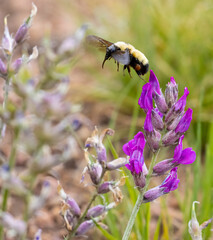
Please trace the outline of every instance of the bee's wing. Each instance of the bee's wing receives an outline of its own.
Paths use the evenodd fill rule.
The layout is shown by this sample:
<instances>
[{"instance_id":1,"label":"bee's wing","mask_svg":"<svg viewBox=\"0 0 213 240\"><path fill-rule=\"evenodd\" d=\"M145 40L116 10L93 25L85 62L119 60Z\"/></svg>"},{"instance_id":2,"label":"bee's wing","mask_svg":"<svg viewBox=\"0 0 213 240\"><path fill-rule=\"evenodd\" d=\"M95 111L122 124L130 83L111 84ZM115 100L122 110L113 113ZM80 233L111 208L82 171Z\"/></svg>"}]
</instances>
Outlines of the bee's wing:
<instances>
[{"instance_id":1,"label":"bee's wing","mask_svg":"<svg viewBox=\"0 0 213 240\"><path fill-rule=\"evenodd\" d=\"M86 42L91 45L100 49L101 50L107 50L105 49L113 44L114 43L112 43L97 36L92 35L88 35L86 38Z\"/></svg>"},{"instance_id":2,"label":"bee's wing","mask_svg":"<svg viewBox=\"0 0 213 240\"><path fill-rule=\"evenodd\" d=\"M124 50L126 51L117 50L110 55L117 61L117 62L122 64L125 65L129 65L130 61L131 61L130 54L128 49Z\"/></svg>"}]
</instances>

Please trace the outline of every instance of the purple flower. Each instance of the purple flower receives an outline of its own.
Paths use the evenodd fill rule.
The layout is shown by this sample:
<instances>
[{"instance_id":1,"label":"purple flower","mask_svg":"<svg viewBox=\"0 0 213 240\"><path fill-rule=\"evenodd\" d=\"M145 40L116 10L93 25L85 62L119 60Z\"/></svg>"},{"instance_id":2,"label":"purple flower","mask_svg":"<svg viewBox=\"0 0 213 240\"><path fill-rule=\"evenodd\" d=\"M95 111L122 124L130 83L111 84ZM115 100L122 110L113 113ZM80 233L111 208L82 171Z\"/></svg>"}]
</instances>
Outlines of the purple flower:
<instances>
[{"instance_id":1,"label":"purple flower","mask_svg":"<svg viewBox=\"0 0 213 240\"><path fill-rule=\"evenodd\" d=\"M152 87L152 94L154 98L155 93L159 93L157 94L161 95L161 91L160 87L159 82L156 76L152 70L150 70L149 84L150 83Z\"/></svg>"},{"instance_id":2,"label":"purple flower","mask_svg":"<svg viewBox=\"0 0 213 240\"><path fill-rule=\"evenodd\" d=\"M147 113L147 115L144 123L144 127L146 139L149 145L152 150L152 151L156 151L159 147L159 143L161 138L161 134L156 130L154 128L152 122L152 110L150 109Z\"/></svg>"},{"instance_id":3,"label":"purple flower","mask_svg":"<svg viewBox=\"0 0 213 240\"><path fill-rule=\"evenodd\" d=\"M171 170L169 175L168 175L164 181L160 186L160 188L164 189L163 190L164 195L165 194L175 190L178 188L178 184L180 180L177 177L177 170L178 168L176 167Z\"/></svg>"},{"instance_id":4,"label":"purple flower","mask_svg":"<svg viewBox=\"0 0 213 240\"><path fill-rule=\"evenodd\" d=\"M166 178L161 185L158 186L147 191L144 195L144 199L143 201L144 203L153 201L154 200L161 196L177 189L179 181L179 180L177 177L177 167L171 170L169 175Z\"/></svg>"},{"instance_id":5,"label":"purple flower","mask_svg":"<svg viewBox=\"0 0 213 240\"><path fill-rule=\"evenodd\" d=\"M146 141L145 140L144 135L142 132L138 132L134 137L135 138L131 140L123 146L123 152L129 156L130 156L129 163L125 165L132 173L132 174L134 173L138 174L142 172L142 167L144 163L143 151L145 146Z\"/></svg>"},{"instance_id":6,"label":"purple flower","mask_svg":"<svg viewBox=\"0 0 213 240\"><path fill-rule=\"evenodd\" d=\"M152 87L150 83L146 83L142 88L142 92L140 97L138 101L139 106L146 112L150 109L154 108L153 107L152 91Z\"/></svg>"},{"instance_id":7,"label":"purple flower","mask_svg":"<svg viewBox=\"0 0 213 240\"><path fill-rule=\"evenodd\" d=\"M190 125L192 119L192 115L193 111L190 107L185 113L178 124L175 130L176 133L183 133L187 131Z\"/></svg>"},{"instance_id":8,"label":"purple flower","mask_svg":"<svg viewBox=\"0 0 213 240\"><path fill-rule=\"evenodd\" d=\"M187 148L183 150L183 146L182 142L184 137L184 135L182 135L179 140L179 144L176 147L174 151L174 155L172 159L167 159L160 162L155 165L153 169L153 172L159 175L164 174L169 170L181 164L185 164L184 165L193 163L194 162L196 158L196 153L191 149L193 148Z\"/></svg>"},{"instance_id":9,"label":"purple flower","mask_svg":"<svg viewBox=\"0 0 213 240\"><path fill-rule=\"evenodd\" d=\"M171 124L171 122L179 116L183 116L181 115L183 114L186 103L186 99L189 93L188 89L185 87L183 96L172 106L168 112L165 117L165 122L169 124Z\"/></svg>"},{"instance_id":10,"label":"purple flower","mask_svg":"<svg viewBox=\"0 0 213 240\"><path fill-rule=\"evenodd\" d=\"M185 87L183 96L181 97L180 98L176 103L174 106L174 110L177 112L181 112L185 110L184 109L186 104L186 99L189 93L188 89L189 88Z\"/></svg>"},{"instance_id":11,"label":"purple flower","mask_svg":"<svg viewBox=\"0 0 213 240\"><path fill-rule=\"evenodd\" d=\"M123 146L123 150L129 157L130 155L129 163L124 166L128 167L126 168L131 171L131 173L133 176L136 186L143 188L145 185L145 175L147 172L146 165L145 167L143 153L146 141L142 132L138 132L134 137L135 138L131 140Z\"/></svg>"},{"instance_id":12,"label":"purple flower","mask_svg":"<svg viewBox=\"0 0 213 240\"><path fill-rule=\"evenodd\" d=\"M193 148L187 148L183 150L183 146L182 142L184 137L184 135L182 135L179 140L179 144L177 145L175 149L172 163L179 164L177 165L181 164L185 164L184 165L193 163L194 162L196 158L196 153L191 149Z\"/></svg>"}]
</instances>

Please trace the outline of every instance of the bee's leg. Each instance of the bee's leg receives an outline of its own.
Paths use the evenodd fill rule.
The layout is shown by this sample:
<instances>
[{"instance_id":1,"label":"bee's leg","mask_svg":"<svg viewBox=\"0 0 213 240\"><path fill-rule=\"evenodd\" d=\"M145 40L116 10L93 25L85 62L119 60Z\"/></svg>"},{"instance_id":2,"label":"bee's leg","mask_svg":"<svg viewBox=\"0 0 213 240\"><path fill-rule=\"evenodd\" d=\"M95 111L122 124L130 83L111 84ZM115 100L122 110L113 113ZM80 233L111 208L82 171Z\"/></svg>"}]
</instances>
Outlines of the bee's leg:
<instances>
[{"instance_id":1,"label":"bee's leg","mask_svg":"<svg viewBox=\"0 0 213 240\"><path fill-rule=\"evenodd\" d=\"M129 74L132 79L131 73L130 66L128 64L127 69Z\"/></svg>"},{"instance_id":2,"label":"bee's leg","mask_svg":"<svg viewBox=\"0 0 213 240\"><path fill-rule=\"evenodd\" d=\"M124 72L127 67L127 65L124 65L123 70L123 76L125 76L125 72Z\"/></svg>"},{"instance_id":3,"label":"bee's leg","mask_svg":"<svg viewBox=\"0 0 213 240\"><path fill-rule=\"evenodd\" d=\"M110 52L107 48L106 54L104 60L102 64L102 69L104 66L104 64L106 60L111 59L111 50Z\"/></svg>"},{"instance_id":4,"label":"bee's leg","mask_svg":"<svg viewBox=\"0 0 213 240\"><path fill-rule=\"evenodd\" d=\"M117 62L117 71L119 71L119 62Z\"/></svg>"}]
</instances>

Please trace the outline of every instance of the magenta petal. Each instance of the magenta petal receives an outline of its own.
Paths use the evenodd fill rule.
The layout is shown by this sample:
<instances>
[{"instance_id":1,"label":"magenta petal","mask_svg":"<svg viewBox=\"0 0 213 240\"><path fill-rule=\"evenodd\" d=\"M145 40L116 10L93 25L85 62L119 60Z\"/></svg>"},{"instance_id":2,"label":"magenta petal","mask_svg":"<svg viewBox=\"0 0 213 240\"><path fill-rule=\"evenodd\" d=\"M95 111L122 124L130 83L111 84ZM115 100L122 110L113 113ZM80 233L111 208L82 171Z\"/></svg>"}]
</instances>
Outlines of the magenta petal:
<instances>
[{"instance_id":1,"label":"magenta petal","mask_svg":"<svg viewBox=\"0 0 213 240\"><path fill-rule=\"evenodd\" d=\"M151 111L150 109L147 113L146 118L144 124L144 130L150 132L154 131L153 130L153 128L151 116Z\"/></svg>"},{"instance_id":2,"label":"magenta petal","mask_svg":"<svg viewBox=\"0 0 213 240\"><path fill-rule=\"evenodd\" d=\"M139 106L146 111L147 111L151 108L153 108L152 91L152 87L150 83L146 83L142 88L142 92L140 97L138 101Z\"/></svg>"},{"instance_id":3,"label":"magenta petal","mask_svg":"<svg viewBox=\"0 0 213 240\"><path fill-rule=\"evenodd\" d=\"M181 97L180 98L177 102L176 101L174 108L175 106L175 111L183 112L182 111L184 110L186 103L186 99L189 93L188 89L186 88L188 87L185 87L183 96Z\"/></svg>"},{"instance_id":4,"label":"magenta petal","mask_svg":"<svg viewBox=\"0 0 213 240\"><path fill-rule=\"evenodd\" d=\"M123 145L123 150L126 155L130 155L130 151L129 144L127 143Z\"/></svg>"},{"instance_id":5,"label":"magenta petal","mask_svg":"<svg viewBox=\"0 0 213 240\"><path fill-rule=\"evenodd\" d=\"M183 133L187 131L190 125L192 118L192 113L193 111L190 107L185 113L178 124L175 130L176 133L181 132L179 133Z\"/></svg>"},{"instance_id":6,"label":"magenta petal","mask_svg":"<svg viewBox=\"0 0 213 240\"><path fill-rule=\"evenodd\" d=\"M174 151L174 158L173 156L174 160L173 162L179 161L178 160L180 157L182 153L183 147L182 141L184 137L184 135L182 135L179 140L179 143L176 147Z\"/></svg>"},{"instance_id":7,"label":"magenta petal","mask_svg":"<svg viewBox=\"0 0 213 240\"><path fill-rule=\"evenodd\" d=\"M173 190L177 189L179 181L179 179L177 179L177 167L173 168L170 172L170 174L169 174L161 185L160 188L164 188L163 192L166 193L170 192L171 191L175 191Z\"/></svg>"},{"instance_id":8,"label":"magenta petal","mask_svg":"<svg viewBox=\"0 0 213 240\"><path fill-rule=\"evenodd\" d=\"M150 83L152 87L152 92L155 96L155 92L157 92L160 96L161 94L161 92L159 82L156 76L152 70L150 70L149 84Z\"/></svg>"},{"instance_id":9,"label":"magenta petal","mask_svg":"<svg viewBox=\"0 0 213 240\"><path fill-rule=\"evenodd\" d=\"M178 161L179 164L183 164L187 165L185 164L190 164L194 162L196 158L196 153L191 149L193 148L187 148L183 150L180 158Z\"/></svg>"}]
</instances>

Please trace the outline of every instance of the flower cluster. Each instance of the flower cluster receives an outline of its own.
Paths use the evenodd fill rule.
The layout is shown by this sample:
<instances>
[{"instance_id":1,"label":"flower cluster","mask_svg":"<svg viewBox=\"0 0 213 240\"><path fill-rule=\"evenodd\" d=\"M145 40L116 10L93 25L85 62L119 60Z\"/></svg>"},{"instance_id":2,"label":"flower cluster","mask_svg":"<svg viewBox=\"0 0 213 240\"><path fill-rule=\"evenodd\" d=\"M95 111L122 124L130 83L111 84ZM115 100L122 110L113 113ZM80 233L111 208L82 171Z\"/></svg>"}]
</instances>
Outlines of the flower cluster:
<instances>
[{"instance_id":1,"label":"flower cluster","mask_svg":"<svg viewBox=\"0 0 213 240\"><path fill-rule=\"evenodd\" d=\"M27 19L19 28L16 33L14 37L13 36L9 31L7 23L7 17L5 17L4 24L5 24L4 35L3 35L1 48L2 48L5 59L5 61L0 58L0 77L4 78L6 81L11 73L17 73L22 65L29 62L34 59L38 57L38 52L36 47L34 47L33 52L29 57L28 55L28 57L24 55L21 57L13 61L11 59L15 49L18 46L26 39L28 31L37 12L37 8L33 3L32 5L32 10L30 15Z\"/></svg>"},{"instance_id":2,"label":"flower cluster","mask_svg":"<svg viewBox=\"0 0 213 240\"><path fill-rule=\"evenodd\" d=\"M61 214L64 220L67 229L73 237L73 234L77 236L86 234L88 230L95 226L95 221L100 222L104 217L108 211L116 206L121 202L123 197L119 186L122 186L125 182L125 178L122 176L120 180L114 181L104 181L104 176L106 172L118 169L128 163L128 158L118 158L112 161L108 162L107 159L106 149L103 143L104 135L113 135L114 131L108 128L104 130L99 134L98 130L96 127L91 136L86 141L85 148L85 157L88 163L83 172L81 182L84 182L85 174L88 173L92 183L96 190L93 196L91 201L85 211L82 213L77 203L66 194L59 182L58 188L58 192L63 201L63 205L61 210ZM101 204L91 207L92 204L97 196L101 196L104 200L104 194L109 193L107 192L112 192L113 197L114 201L108 204L101 205ZM94 148L96 152L95 156L87 150Z\"/></svg>"},{"instance_id":3,"label":"flower cluster","mask_svg":"<svg viewBox=\"0 0 213 240\"><path fill-rule=\"evenodd\" d=\"M31 55L27 56L23 54L20 58L14 59L16 49L21 46L26 39L33 20L37 12L37 8L33 3L31 12L29 16L19 28L15 34L10 34L7 22L7 16L5 19L5 27L1 44L1 48L3 55L0 56L0 76L4 81L5 86L4 89L3 104L0 108L0 141L6 136L10 136L7 141L1 141L0 172L0 181L2 196L1 195L2 203L0 213L0 238L3 239L3 234L7 239L12 237L22 239L29 238L29 231L32 235L31 227L35 232L35 228L32 223L39 212L49 200L51 188L51 181L40 180L40 176L50 171L55 166L72 160L79 154L80 149L74 136L81 127L88 132L91 125L90 121L80 112L80 106L71 104L67 97L70 85L68 72L58 72L57 65L69 58L63 54L59 55L55 54L53 60L49 58L49 63L45 62L39 70L40 75L35 78L30 71L26 68L24 74L20 71L24 64L29 62L38 56L38 51L35 46ZM17 214L23 217L24 221L15 219L13 211L8 212L8 201L13 205L14 200L14 196L18 196L23 202L28 204L23 204L24 209L20 209L16 208ZM75 38L79 45L84 36L85 30L84 28L79 39ZM41 229L35 235L35 239L41 239ZM44 57L50 53L46 48L40 58ZM22 165L23 171L17 170L16 165L17 163ZM41 190L38 195L36 189L41 185L41 181L43 182ZM52 172L51 176L55 177L58 175ZM77 46L73 46L72 51L76 50ZM70 53L69 60L73 60L72 56ZM81 135L78 139L86 139ZM14 94L9 95L10 91ZM68 68L70 72L70 63Z\"/></svg>"},{"instance_id":4,"label":"flower cluster","mask_svg":"<svg viewBox=\"0 0 213 240\"><path fill-rule=\"evenodd\" d=\"M173 77L172 76L166 88L165 94L163 94L157 78L152 70L150 70L150 75L149 82L142 87L142 92L138 102L139 106L146 112L146 118L144 124L144 134L141 132L137 133L134 138L123 146L123 151L130 157L129 162L126 166L131 172L135 181L136 186L140 189L143 189L146 184L146 176L148 171L144 161L143 153L146 141L154 154L162 147L173 145L177 145L174 151L173 158L164 160L156 164L151 171L152 175L155 176L162 175L169 171L169 174L161 185L147 191L144 195L144 202L152 201L162 195L175 190L178 186L179 180L177 177L177 167L181 164L190 164L194 162L196 158L195 152L190 148L183 149L183 145L182 142L184 137L184 133L188 130L192 119L192 109L190 108L185 111L186 99L189 93L187 88L184 89L184 94L178 100L178 87ZM152 105L154 101L155 106Z\"/></svg>"}]
</instances>

